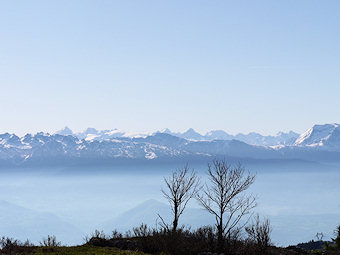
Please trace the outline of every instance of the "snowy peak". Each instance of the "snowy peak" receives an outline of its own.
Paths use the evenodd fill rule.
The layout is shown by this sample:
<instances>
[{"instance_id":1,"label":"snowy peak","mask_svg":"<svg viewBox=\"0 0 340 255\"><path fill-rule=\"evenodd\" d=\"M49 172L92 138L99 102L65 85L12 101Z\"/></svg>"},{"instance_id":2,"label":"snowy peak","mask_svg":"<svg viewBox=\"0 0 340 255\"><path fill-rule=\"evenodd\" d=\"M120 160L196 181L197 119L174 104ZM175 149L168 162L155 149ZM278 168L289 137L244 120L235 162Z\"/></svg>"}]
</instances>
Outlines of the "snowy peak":
<instances>
[{"instance_id":1,"label":"snowy peak","mask_svg":"<svg viewBox=\"0 0 340 255\"><path fill-rule=\"evenodd\" d=\"M70 128L66 127L58 131L54 134L65 135L63 136L71 135L81 140L92 141L97 141L110 140L118 138L127 138L142 137L146 137L150 135L152 135L152 133L131 133L116 129L102 130L98 130L94 128L88 128L85 130L81 132L74 133Z\"/></svg>"},{"instance_id":2,"label":"snowy peak","mask_svg":"<svg viewBox=\"0 0 340 255\"><path fill-rule=\"evenodd\" d=\"M183 133L177 132L178 133L172 132L169 129L159 132L168 134L189 140L196 141L202 141L225 140L233 140L233 139L241 141L251 145L267 146L286 145L292 145L299 136L296 132L291 131L287 133L281 132L274 136L264 136L258 133L252 132L248 134L242 134L240 133L236 135L231 135L226 132L222 130L213 130L208 132L204 135L202 135L191 128Z\"/></svg>"},{"instance_id":3,"label":"snowy peak","mask_svg":"<svg viewBox=\"0 0 340 255\"><path fill-rule=\"evenodd\" d=\"M206 137L212 140L230 140L234 139L234 136L231 135L222 130L213 130L211 131L206 133L205 137Z\"/></svg>"},{"instance_id":4,"label":"snowy peak","mask_svg":"<svg viewBox=\"0 0 340 255\"><path fill-rule=\"evenodd\" d=\"M88 128L82 133L87 134L98 134L98 130L97 130L94 128Z\"/></svg>"},{"instance_id":5,"label":"snowy peak","mask_svg":"<svg viewBox=\"0 0 340 255\"><path fill-rule=\"evenodd\" d=\"M326 145L333 147L335 146L340 148L340 144L333 144L338 142L340 138L340 125L336 123L332 123L334 124L315 125L311 128L306 131L305 133L301 134L294 144L296 146L328 146Z\"/></svg>"},{"instance_id":6,"label":"snowy peak","mask_svg":"<svg viewBox=\"0 0 340 255\"><path fill-rule=\"evenodd\" d=\"M197 132L192 128L189 129L183 133L182 132L181 138L183 138L191 140L202 140L203 136Z\"/></svg>"},{"instance_id":7,"label":"snowy peak","mask_svg":"<svg viewBox=\"0 0 340 255\"><path fill-rule=\"evenodd\" d=\"M56 134L68 136L66 135L73 135L73 131L68 127L66 125L63 129L59 130L56 132L54 133Z\"/></svg>"},{"instance_id":8,"label":"snowy peak","mask_svg":"<svg viewBox=\"0 0 340 255\"><path fill-rule=\"evenodd\" d=\"M181 138L187 139L190 140L205 140L205 137L199 133L194 130L193 128L189 128L189 129L182 133L178 132L173 132L167 128L165 130L156 132L157 133L163 133L167 134Z\"/></svg>"}]
</instances>

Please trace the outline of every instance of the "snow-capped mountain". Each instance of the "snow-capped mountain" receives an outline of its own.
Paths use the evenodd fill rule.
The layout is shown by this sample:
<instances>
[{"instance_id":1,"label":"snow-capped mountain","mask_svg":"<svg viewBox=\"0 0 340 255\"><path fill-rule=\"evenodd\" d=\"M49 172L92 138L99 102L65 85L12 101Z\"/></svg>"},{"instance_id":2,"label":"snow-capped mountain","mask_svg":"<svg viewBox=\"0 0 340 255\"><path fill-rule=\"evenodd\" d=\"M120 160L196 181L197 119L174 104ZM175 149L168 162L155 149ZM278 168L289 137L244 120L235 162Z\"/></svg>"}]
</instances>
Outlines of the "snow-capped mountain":
<instances>
[{"instance_id":1,"label":"snow-capped mountain","mask_svg":"<svg viewBox=\"0 0 340 255\"><path fill-rule=\"evenodd\" d=\"M157 133L151 136L131 138L124 137L102 140L96 140L80 139L74 136L68 135L50 134L41 132L34 135L28 134L22 137L7 133L0 135L0 163L24 164L35 163L49 163L82 161L85 162L93 160L94 161L120 159L154 159L196 157L208 157L220 155L241 156L245 156L259 158L270 158L275 157L275 150L268 147L252 146L242 142L234 140L192 141L163 133Z\"/></svg>"},{"instance_id":2,"label":"snow-capped mountain","mask_svg":"<svg viewBox=\"0 0 340 255\"><path fill-rule=\"evenodd\" d=\"M240 133L236 135L231 135L226 132L222 130L215 130L207 132L205 135L200 134L191 128L186 131L182 133L177 132L177 133L172 132L168 129L166 129L162 132L175 136L190 140L202 141L223 140L233 140L233 139L241 141L251 145L269 146L284 145L292 145L299 136L296 132L291 131L287 133L281 132L274 136L264 136L258 133L253 132L248 134L242 134Z\"/></svg>"},{"instance_id":3,"label":"snow-capped mountain","mask_svg":"<svg viewBox=\"0 0 340 255\"><path fill-rule=\"evenodd\" d=\"M76 137L80 139L84 139L88 141L95 140L99 141L116 138L124 138L145 137L149 135L152 135L152 133L133 133L122 131L117 129L105 130L98 130L94 128L88 128L81 132L75 133L67 126L62 129L56 132L55 133L55 134L64 135L71 135Z\"/></svg>"},{"instance_id":4,"label":"snow-capped mountain","mask_svg":"<svg viewBox=\"0 0 340 255\"><path fill-rule=\"evenodd\" d=\"M316 125L307 131L295 140L297 134L293 132L287 133L280 133L276 136L262 136L256 133L251 133L247 135L241 135L231 136L223 131L212 131L203 136L191 129L183 133L173 133L169 130L152 134L130 134L116 129L99 131L93 128L89 128L80 133L74 133L68 127L52 135L47 133L27 134L22 137L10 133L0 134L0 165L45 164L86 164L90 162L95 164L120 159L128 160L133 159L143 160L166 159L180 159L185 160L191 158L212 158L221 156L238 158L267 159L292 159L315 160L321 159L334 160L340 160L340 126L336 124L328 124L324 125Z\"/></svg>"},{"instance_id":5,"label":"snow-capped mountain","mask_svg":"<svg viewBox=\"0 0 340 255\"><path fill-rule=\"evenodd\" d=\"M146 140L136 141L130 138L119 138L108 140L101 140L103 141L81 139L70 135L66 136L57 134L51 135L47 133L38 133L34 135L28 134L23 137L19 137L13 134L0 134L0 160L17 164L39 160L39 161L64 160L84 159L88 160L91 159L96 160L103 159L126 158L138 158L151 159L159 157L171 157L181 155L185 155L185 152L169 146L160 145L156 143L150 143Z\"/></svg>"},{"instance_id":6,"label":"snow-capped mountain","mask_svg":"<svg viewBox=\"0 0 340 255\"><path fill-rule=\"evenodd\" d=\"M260 134L256 133L250 133L246 135L242 134L238 134L233 138L253 145L273 146L280 145L292 145L299 136L300 135L292 131L288 132L289 133L279 132L277 135L273 136L264 136Z\"/></svg>"},{"instance_id":7,"label":"snow-capped mountain","mask_svg":"<svg viewBox=\"0 0 340 255\"><path fill-rule=\"evenodd\" d=\"M292 131L288 132L289 133L280 132L275 136L264 136L260 134L254 132L247 134L243 134L231 135L226 132L222 130L216 130L210 131L203 135L197 132L191 128L184 132L173 132L168 129L162 131L145 133L131 133L116 129L106 130L97 130L94 128L87 128L84 132L73 133L71 129L67 127L56 132L55 134L66 135L71 135L75 136L80 139L84 139L88 141L95 140L99 141L111 139L116 138L144 138L148 136L154 135L157 133L162 133L167 134L181 138L194 141L202 141L225 140L238 140L246 143L252 145L268 146L285 145L292 145L299 136L300 135Z\"/></svg>"},{"instance_id":8,"label":"snow-capped mountain","mask_svg":"<svg viewBox=\"0 0 340 255\"><path fill-rule=\"evenodd\" d=\"M162 132L160 130L160 133L166 133L171 135L186 139L191 140L207 140L204 136L195 131L195 130L191 128L186 131L182 133L178 132L172 132L168 129L166 129Z\"/></svg>"},{"instance_id":9,"label":"snow-capped mountain","mask_svg":"<svg viewBox=\"0 0 340 255\"><path fill-rule=\"evenodd\" d=\"M301 135L299 137L295 142L294 145L297 146L305 146L316 147L321 149L330 150L340 150L340 125L335 123L331 124L319 125L315 125L311 128Z\"/></svg>"}]
</instances>

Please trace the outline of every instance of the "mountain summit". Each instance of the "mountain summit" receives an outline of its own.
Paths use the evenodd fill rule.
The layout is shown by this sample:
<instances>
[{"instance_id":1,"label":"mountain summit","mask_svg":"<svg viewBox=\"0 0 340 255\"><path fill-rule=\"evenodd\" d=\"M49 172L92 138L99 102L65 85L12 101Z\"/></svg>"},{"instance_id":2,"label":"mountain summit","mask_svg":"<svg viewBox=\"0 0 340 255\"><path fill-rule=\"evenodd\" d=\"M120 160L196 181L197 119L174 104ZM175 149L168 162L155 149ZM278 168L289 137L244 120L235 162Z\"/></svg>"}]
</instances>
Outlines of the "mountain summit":
<instances>
[{"instance_id":1,"label":"mountain summit","mask_svg":"<svg viewBox=\"0 0 340 255\"><path fill-rule=\"evenodd\" d=\"M62 129L57 131L56 134L65 135L65 136L69 135L73 135L73 131L68 127L66 126Z\"/></svg>"},{"instance_id":2,"label":"mountain summit","mask_svg":"<svg viewBox=\"0 0 340 255\"><path fill-rule=\"evenodd\" d=\"M331 150L340 150L340 125L336 123L332 123L334 124L315 125L311 128L301 135L299 137L294 144L296 146L304 146L317 147L322 149Z\"/></svg>"}]
</instances>

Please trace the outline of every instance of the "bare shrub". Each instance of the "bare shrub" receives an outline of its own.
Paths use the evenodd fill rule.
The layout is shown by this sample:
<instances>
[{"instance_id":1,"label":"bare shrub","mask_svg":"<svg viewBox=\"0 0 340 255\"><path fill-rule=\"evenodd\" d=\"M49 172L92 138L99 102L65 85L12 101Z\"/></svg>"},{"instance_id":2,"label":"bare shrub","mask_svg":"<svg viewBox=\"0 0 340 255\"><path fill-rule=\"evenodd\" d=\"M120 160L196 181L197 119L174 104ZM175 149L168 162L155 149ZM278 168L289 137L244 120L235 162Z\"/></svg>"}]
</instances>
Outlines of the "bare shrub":
<instances>
[{"instance_id":1,"label":"bare shrub","mask_svg":"<svg viewBox=\"0 0 340 255\"><path fill-rule=\"evenodd\" d=\"M104 239L106 239L106 236L103 230L102 231L96 230L91 234L91 238Z\"/></svg>"},{"instance_id":2,"label":"bare shrub","mask_svg":"<svg viewBox=\"0 0 340 255\"><path fill-rule=\"evenodd\" d=\"M135 237L145 237L150 236L152 232L148 227L147 225L142 223L139 227L137 227L133 228L133 232Z\"/></svg>"},{"instance_id":3,"label":"bare shrub","mask_svg":"<svg viewBox=\"0 0 340 255\"><path fill-rule=\"evenodd\" d=\"M119 239L123 238L123 237L122 233L118 232L116 229L112 231L112 239Z\"/></svg>"},{"instance_id":4,"label":"bare shrub","mask_svg":"<svg viewBox=\"0 0 340 255\"><path fill-rule=\"evenodd\" d=\"M252 241L256 244L259 254L265 254L268 248L271 244L271 239L270 235L272 230L269 219L265 219L262 223L258 214L253 220L251 224L245 228L246 231L248 235L248 239Z\"/></svg>"},{"instance_id":5,"label":"bare shrub","mask_svg":"<svg viewBox=\"0 0 340 255\"><path fill-rule=\"evenodd\" d=\"M336 236L335 241L337 249L339 249L340 251L340 224L335 231Z\"/></svg>"},{"instance_id":6,"label":"bare shrub","mask_svg":"<svg viewBox=\"0 0 340 255\"><path fill-rule=\"evenodd\" d=\"M17 254L32 253L35 248L32 243L29 242L29 240L27 240L24 242L11 238L7 237L1 237L0 240L0 247L1 249L0 254L10 254L8 255Z\"/></svg>"},{"instance_id":7,"label":"bare shrub","mask_svg":"<svg viewBox=\"0 0 340 255\"><path fill-rule=\"evenodd\" d=\"M58 242L56 238L57 237L53 235L53 236L48 235L45 239L44 237L43 240L39 242L41 246L48 247L57 247L61 246L61 242Z\"/></svg>"}]
</instances>

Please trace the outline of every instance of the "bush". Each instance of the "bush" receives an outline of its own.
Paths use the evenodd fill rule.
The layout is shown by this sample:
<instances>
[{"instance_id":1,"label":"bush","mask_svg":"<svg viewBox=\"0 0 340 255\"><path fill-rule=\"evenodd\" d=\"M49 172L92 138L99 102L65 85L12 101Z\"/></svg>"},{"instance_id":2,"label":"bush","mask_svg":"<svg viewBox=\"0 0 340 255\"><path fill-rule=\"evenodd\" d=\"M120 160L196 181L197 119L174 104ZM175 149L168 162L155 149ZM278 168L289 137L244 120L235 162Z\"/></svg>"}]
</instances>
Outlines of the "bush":
<instances>
[{"instance_id":1,"label":"bush","mask_svg":"<svg viewBox=\"0 0 340 255\"><path fill-rule=\"evenodd\" d=\"M217 233L216 228L209 226L201 227L196 230L185 229L184 227L178 228L175 232L170 229L163 228L159 229L150 229L144 223L130 231L129 231L124 236L117 231L113 231L113 235L109 237L98 234L101 232L95 232L92 237L88 240L86 244L94 246L107 247L114 247L122 249L136 250L152 254L159 254L163 252L166 254L176 255L180 255L184 254L189 255L194 255L202 253L217 252ZM250 255L244 247L246 242L242 241L238 231L226 240L225 254L230 254L231 250L235 254L245 254Z\"/></svg>"},{"instance_id":2,"label":"bush","mask_svg":"<svg viewBox=\"0 0 340 255\"><path fill-rule=\"evenodd\" d=\"M22 243L21 241L12 238L6 237L1 237L0 242L1 254L8 254L8 255L32 253L35 248L28 240Z\"/></svg>"},{"instance_id":3,"label":"bush","mask_svg":"<svg viewBox=\"0 0 340 255\"><path fill-rule=\"evenodd\" d=\"M267 219L263 222L260 221L260 218L258 214L253 221L250 226L246 227L245 229L248 235L248 239L256 244L256 247L259 253L260 254L264 254L266 253L268 248L271 244L271 240L270 235L272 230L270 225L270 221Z\"/></svg>"},{"instance_id":4,"label":"bush","mask_svg":"<svg viewBox=\"0 0 340 255\"><path fill-rule=\"evenodd\" d=\"M56 236L52 236L48 235L47 238L43 238L42 242L40 242L40 245L46 247L57 247L61 246L61 243L57 241Z\"/></svg>"},{"instance_id":5,"label":"bush","mask_svg":"<svg viewBox=\"0 0 340 255\"><path fill-rule=\"evenodd\" d=\"M340 250L340 224L335 231L336 236L335 240L336 248Z\"/></svg>"}]
</instances>

